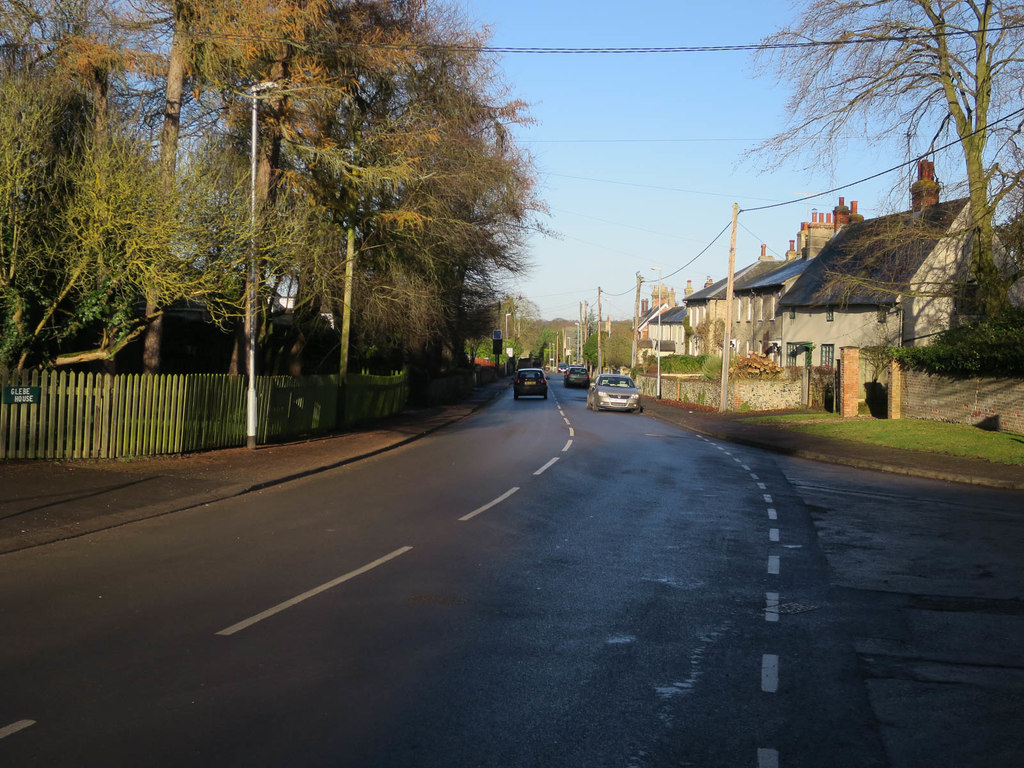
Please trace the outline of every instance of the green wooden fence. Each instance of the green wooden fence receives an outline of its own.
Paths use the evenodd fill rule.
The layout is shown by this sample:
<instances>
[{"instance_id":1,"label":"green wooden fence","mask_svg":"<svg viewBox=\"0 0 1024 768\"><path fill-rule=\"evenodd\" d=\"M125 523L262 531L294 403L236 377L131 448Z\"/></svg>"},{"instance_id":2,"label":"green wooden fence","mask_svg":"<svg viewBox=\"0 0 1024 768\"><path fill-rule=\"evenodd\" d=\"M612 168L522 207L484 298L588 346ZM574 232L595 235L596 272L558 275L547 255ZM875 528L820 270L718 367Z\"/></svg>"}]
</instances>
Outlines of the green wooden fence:
<instances>
[{"instance_id":1,"label":"green wooden fence","mask_svg":"<svg viewBox=\"0 0 1024 768\"><path fill-rule=\"evenodd\" d=\"M240 376L194 374L188 375L115 375L43 370L15 375L0 369L0 388L9 394L0 405L0 459L100 459L178 453L241 446L246 442L246 377ZM257 443L267 443L326 433L341 426L338 376L310 376L306 377L257 377L258 426ZM408 377L402 373L391 376L350 375L346 388L344 424L354 424L401 412L408 398Z\"/></svg>"}]
</instances>

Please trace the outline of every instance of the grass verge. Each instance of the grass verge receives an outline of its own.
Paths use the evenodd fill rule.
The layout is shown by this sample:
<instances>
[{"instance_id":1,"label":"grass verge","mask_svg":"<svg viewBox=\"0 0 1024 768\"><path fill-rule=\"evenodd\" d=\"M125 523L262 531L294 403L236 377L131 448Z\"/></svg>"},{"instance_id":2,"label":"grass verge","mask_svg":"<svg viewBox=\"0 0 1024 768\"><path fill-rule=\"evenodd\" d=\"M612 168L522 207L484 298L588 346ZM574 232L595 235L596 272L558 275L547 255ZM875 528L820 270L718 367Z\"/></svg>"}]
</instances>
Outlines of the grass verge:
<instances>
[{"instance_id":1,"label":"grass verge","mask_svg":"<svg viewBox=\"0 0 1024 768\"><path fill-rule=\"evenodd\" d=\"M881 419L841 420L831 414L792 414L759 418L758 420L806 433L908 450L923 451L957 456L974 457L1005 464L1024 464L1024 436L1003 432L989 432L973 426L914 419L886 420Z\"/></svg>"}]
</instances>

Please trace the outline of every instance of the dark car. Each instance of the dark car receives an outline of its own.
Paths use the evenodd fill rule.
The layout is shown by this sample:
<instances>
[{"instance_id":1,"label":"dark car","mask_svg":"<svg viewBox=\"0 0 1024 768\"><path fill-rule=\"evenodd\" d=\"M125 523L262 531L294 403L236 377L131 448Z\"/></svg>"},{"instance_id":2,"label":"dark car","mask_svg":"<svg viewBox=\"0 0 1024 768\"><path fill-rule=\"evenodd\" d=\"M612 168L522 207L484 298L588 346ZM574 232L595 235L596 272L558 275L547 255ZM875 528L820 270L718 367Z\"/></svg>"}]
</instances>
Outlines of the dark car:
<instances>
[{"instance_id":1,"label":"dark car","mask_svg":"<svg viewBox=\"0 0 1024 768\"><path fill-rule=\"evenodd\" d=\"M513 382L513 389L514 399L518 400L522 396L540 396L547 400L548 386L543 370L538 368L523 368L518 370Z\"/></svg>"},{"instance_id":2,"label":"dark car","mask_svg":"<svg viewBox=\"0 0 1024 768\"><path fill-rule=\"evenodd\" d=\"M564 387L578 387L589 388L590 380L589 374L586 368L582 366L570 366L567 371L564 377Z\"/></svg>"},{"instance_id":3,"label":"dark car","mask_svg":"<svg viewBox=\"0 0 1024 768\"><path fill-rule=\"evenodd\" d=\"M561 362L557 364L557 369L559 373L564 375L567 371L568 367L568 364L564 362Z\"/></svg>"}]
</instances>

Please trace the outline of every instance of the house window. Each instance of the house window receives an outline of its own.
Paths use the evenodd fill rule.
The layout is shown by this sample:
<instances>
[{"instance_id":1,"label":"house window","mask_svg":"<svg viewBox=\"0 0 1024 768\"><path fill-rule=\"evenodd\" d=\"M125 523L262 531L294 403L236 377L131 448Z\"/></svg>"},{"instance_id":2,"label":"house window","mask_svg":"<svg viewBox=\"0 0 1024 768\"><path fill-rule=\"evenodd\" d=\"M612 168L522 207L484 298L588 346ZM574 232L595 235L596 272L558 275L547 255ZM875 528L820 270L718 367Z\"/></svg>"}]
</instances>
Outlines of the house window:
<instances>
[{"instance_id":1,"label":"house window","mask_svg":"<svg viewBox=\"0 0 1024 768\"><path fill-rule=\"evenodd\" d=\"M766 319L771 320L775 319L775 295L770 294L764 298L764 300L766 305L765 312Z\"/></svg>"},{"instance_id":2,"label":"house window","mask_svg":"<svg viewBox=\"0 0 1024 768\"><path fill-rule=\"evenodd\" d=\"M826 322L834 322L834 310L829 306L826 310Z\"/></svg>"},{"instance_id":3,"label":"house window","mask_svg":"<svg viewBox=\"0 0 1024 768\"><path fill-rule=\"evenodd\" d=\"M800 358L807 348L806 342L787 342L787 365L794 366L800 365L801 361Z\"/></svg>"},{"instance_id":4,"label":"house window","mask_svg":"<svg viewBox=\"0 0 1024 768\"><path fill-rule=\"evenodd\" d=\"M834 364L834 344L822 344L820 352L820 366L832 368Z\"/></svg>"}]
</instances>

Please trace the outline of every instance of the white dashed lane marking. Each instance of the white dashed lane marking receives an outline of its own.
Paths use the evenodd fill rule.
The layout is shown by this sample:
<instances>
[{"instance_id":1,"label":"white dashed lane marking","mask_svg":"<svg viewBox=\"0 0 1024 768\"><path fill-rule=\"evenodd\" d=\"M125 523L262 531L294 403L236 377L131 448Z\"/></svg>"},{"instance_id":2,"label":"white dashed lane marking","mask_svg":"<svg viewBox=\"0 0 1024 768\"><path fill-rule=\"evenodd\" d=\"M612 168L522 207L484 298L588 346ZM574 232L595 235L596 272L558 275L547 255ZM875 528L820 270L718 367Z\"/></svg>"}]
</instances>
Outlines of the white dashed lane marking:
<instances>
[{"instance_id":1,"label":"white dashed lane marking","mask_svg":"<svg viewBox=\"0 0 1024 768\"><path fill-rule=\"evenodd\" d=\"M559 457L554 457L533 473L535 476L540 475L553 465L559 460Z\"/></svg>"},{"instance_id":2,"label":"white dashed lane marking","mask_svg":"<svg viewBox=\"0 0 1024 768\"><path fill-rule=\"evenodd\" d=\"M501 503L519 490L519 487L512 487L512 488L500 496L467 514L459 518L459 521L466 521L471 519L481 513Z\"/></svg>"},{"instance_id":3,"label":"white dashed lane marking","mask_svg":"<svg viewBox=\"0 0 1024 768\"><path fill-rule=\"evenodd\" d=\"M411 546L405 546L361 567L349 572L338 578L321 585L231 626L217 632L216 634L222 636L230 636L259 622L298 604L375 568L411 550Z\"/></svg>"},{"instance_id":4,"label":"white dashed lane marking","mask_svg":"<svg viewBox=\"0 0 1024 768\"><path fill-rule=\"evenodd\" d=\"M779 593L773 592L767 592L766 595L765 620L769 622L777 622L779 619Z\"/></svg>"},{"instance_id":5,"label":"white dashed lane marking","mask_svg":"<svg viewBox=\"0 0 1024 768\"><path fill-rule=\"evenodd\" d=\"M10 736L35 724L36 721L27 719L23 719L1 728L0 729L0 740Z\"/></svg>"},{"instance_id":6,"label":"white dashed lane marking","mask_svg":"<svg viewBox=\"0 0 1024 768\"><path fill-rule=\"evenodd\" d=\"M765 654L762 658L761 686L763 692L777 693L779 681L779 659L777 655L771 654Z\"/></svg>"}]
</instances>

